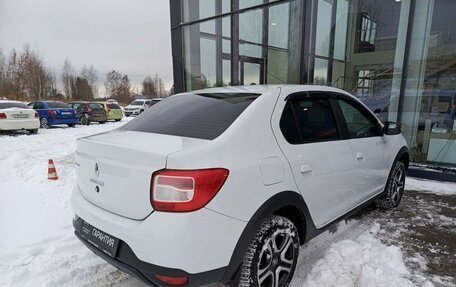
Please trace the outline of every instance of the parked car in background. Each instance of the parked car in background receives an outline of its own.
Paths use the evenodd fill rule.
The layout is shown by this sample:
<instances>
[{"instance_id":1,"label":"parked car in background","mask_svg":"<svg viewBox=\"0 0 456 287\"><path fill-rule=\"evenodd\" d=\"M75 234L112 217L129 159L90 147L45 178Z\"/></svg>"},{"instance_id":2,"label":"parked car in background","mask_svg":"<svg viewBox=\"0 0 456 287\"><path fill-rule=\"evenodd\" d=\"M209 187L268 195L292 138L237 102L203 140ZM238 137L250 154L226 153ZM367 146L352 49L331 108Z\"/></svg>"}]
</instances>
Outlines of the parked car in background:
<instances>
[{"instance_id":1,"label":"parked car in background","mask_svg":"<svg viewBox=\"0 0 456 287\"><path fill-rule=\"evenodd\" d=\"M92 251L115 266L138 277L152 286L205 286L215 282L227 282L229 286L258 287L288 287L298 262L299 246L331 227L350 213L374 202L388 210L398 206L402 197L409 160L409 152L399 124L388 122L384 124L355 97L342 90L328 86L252 86L209 89L171 96L115 131L77 139L77 178L71 201L75 215L73 221L76 236Z\"/></svg>"},{"instance_id":2,"label":"parked car in background","mask_svg":"<svg viewBox=\"0 0 456 287\"><path fill-rule=\"evenodd\" d=\"M140 100L135 100L129 104L129 105L124 108L124 112L127 117L130 116L135 116L140 114L146 110L150 105L151 104L151 100L149 99L138 99Z\"/></svg>"},{"instance_id":3,"label":"parked car in background","mask_svg":"<svg viewBox=\"0 0 456 287\"><path fill-rule=\"evenodd\" d=\"M38 133L38 129L40 125L39 116L37 112L29 107L25 104L17 101L0 100L0 131L11 130L26 130L31 133L34 134Z\"/></svg>"},{"instance_id":4,"label":"parked car in background","mask_svg":"<svg viewBox=\"0 0 456 287\"><path fill-rule=\"evenodd\" d=\"M120 121L123 117L123 113L121 108L117 103L111 102L97 102L102 105L106 113L107 118L108 122L109 120Z\"/></svg>"},{"instance_id":5,"label":"parked car in background","mask_svg":"<svg viewBox=\"0 0 456 287\"><path fill-rule=\"evenodd\" d=\"M58 101L36 101L28 104L28 106L32 108L39 113L40 127L43 128L47 128L50 126L63 124L73 127L80 122L79 121L76 111L66 104L66 103Z\"/></svg>"},{"instance_id":6,"label":"parked car in background","mask_svg":"<svg viewBox=\"0 0 456 287\"><path fill-rule=\"evenodd\" d=\"M77 102L70 102L69 104L72 108L76 110L77 114L80 124L85 125L90 125L91 122L97 122L103 125L107 120L107 116L103 106L100 103L83 101Z\"/></svg>"},{"instance_id":7,"label":"parked car in background","mask_svg":"<svg viewBox=\"0 0 456 287\"><path fill-rule=\"evenodd\" d=\"M164 98L154 98L150 100L152 101L149 103L149 107L150 107L159 102Z\"/></svg>"}]
</instances>

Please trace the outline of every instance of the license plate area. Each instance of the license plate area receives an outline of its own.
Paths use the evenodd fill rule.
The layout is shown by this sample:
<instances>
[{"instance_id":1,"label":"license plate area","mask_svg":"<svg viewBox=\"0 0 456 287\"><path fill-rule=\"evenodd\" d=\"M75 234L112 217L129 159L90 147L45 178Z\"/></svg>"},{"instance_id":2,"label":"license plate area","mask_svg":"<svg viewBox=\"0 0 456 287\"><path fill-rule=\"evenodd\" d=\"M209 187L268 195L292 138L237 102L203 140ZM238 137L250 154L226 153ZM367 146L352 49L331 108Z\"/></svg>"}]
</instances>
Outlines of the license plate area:
<instances>
[{"instance_id":1,"label":"license plate area","mask_svg":"<svg viewBox=\"0 0 456 287\"><path fill-rule=\"evenodd\" d=\"M13 117L16 119L21 119L28 118L28 115L26 114L13 114Z\"/></svg>"},{"instance_id":2,"label":"license plate area","mask_svg":"<svg viewBox=\"0 0 456 287\"><path fill-rule=\"evenodd\" d=\"M119 239L91 225L84 221L83 222L80 234L86 240L92 245L101 251L113 258L115 258L119 243Z\"/></svg>"}]
</instances>

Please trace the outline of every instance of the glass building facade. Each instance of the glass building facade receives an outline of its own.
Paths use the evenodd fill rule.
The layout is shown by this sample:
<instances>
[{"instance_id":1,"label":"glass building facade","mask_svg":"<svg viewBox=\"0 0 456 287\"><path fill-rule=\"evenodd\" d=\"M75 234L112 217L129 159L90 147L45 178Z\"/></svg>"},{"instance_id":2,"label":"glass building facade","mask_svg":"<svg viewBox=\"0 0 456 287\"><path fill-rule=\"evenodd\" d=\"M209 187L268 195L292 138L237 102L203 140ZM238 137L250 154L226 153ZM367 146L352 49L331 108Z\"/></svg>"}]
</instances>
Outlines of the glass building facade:
<instances>
[{"instance_id":1,"label":"glass building facade","mask_svg":"<svg viewBox=\"0 0 456 287\"><path fill-rule=\"evenodd\" d=\"M402 122L403 132L410 146L413 161L423 163L456 166L456 22L453 15L456 10L456 0L242 0L170 0L175 91L180 92L216 86L262 84L314 84L332 86L346 90L360 99L383 120Z\"/></svg>"}]
</instances>

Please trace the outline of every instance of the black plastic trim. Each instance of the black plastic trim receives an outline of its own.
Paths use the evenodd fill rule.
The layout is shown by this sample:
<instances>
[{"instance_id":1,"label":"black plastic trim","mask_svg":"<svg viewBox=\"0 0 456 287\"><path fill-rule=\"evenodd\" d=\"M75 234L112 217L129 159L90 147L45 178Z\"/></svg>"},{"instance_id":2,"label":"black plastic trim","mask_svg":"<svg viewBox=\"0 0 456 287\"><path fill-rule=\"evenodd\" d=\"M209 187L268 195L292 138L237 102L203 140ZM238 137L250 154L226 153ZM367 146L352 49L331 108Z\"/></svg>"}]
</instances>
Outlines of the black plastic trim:
<instances>
[{"instance_id":1,"label":"black plastic trim","mask_svg":"<svg viewBox=\"0 0 456 287\"><path fill-rule=\"evenodd\" d=\"M79 219L73 220L74 232L77 238L83 242L90 250L103 259L123 272L127 273L137 278L150 286L158 286L171 287L155 278L155 274L158 274L166 276L177 277L188 276L188 283L180 286L186 287L193 286L200 286L221 281L225 271L226 267L216 269L200 273L189 273L180 269L168 268L152 264L142 261L136 256L131 248L124 242L120 240L118 249L115 258L110 257L98 249L81 237L80 232L83 222L82 218L77 218ZM199 260L196 257L195 260Z\"/></svg>"}]
</instances>

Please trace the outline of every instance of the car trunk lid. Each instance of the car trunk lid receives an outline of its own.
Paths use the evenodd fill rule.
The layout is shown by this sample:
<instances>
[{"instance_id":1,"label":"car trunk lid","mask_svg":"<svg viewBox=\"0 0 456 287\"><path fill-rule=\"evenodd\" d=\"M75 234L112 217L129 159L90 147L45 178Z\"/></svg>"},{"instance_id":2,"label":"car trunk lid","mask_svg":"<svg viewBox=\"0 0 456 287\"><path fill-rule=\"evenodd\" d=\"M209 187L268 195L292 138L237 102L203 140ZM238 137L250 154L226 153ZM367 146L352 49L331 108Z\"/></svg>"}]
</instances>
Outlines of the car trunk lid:
<instances>
[{"instance_id":1,"label":"car trunk lid","mask_svg":"<svg viewBox=\"0 0 456 287\"><path fill-rule=\"evenodd\" d=\"M152 172L166 168L167 155L208 142L204 140L157 134L132 131L118 130L106 133L79 139L77 143L78 148L77 159L77 182L84 197L92 203L113 213L132 219L141 220L148 216L153 210L150 201L150 189Z\"/></svg>"},{"instance_id":2,"label":"car trunk lid","mask_svg":"<svg viewBox=\"0 0 456 287\"><path fill-rule=\"evenodd\" d=\"M7 108L9 109L4 109L0 110L0 112L5 113L7 121L8 120L19 120L30 119L35 118L35 111L31 109L13 108Z\"/></svg>"}]
</instances>

